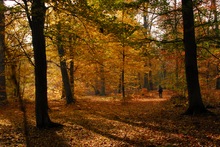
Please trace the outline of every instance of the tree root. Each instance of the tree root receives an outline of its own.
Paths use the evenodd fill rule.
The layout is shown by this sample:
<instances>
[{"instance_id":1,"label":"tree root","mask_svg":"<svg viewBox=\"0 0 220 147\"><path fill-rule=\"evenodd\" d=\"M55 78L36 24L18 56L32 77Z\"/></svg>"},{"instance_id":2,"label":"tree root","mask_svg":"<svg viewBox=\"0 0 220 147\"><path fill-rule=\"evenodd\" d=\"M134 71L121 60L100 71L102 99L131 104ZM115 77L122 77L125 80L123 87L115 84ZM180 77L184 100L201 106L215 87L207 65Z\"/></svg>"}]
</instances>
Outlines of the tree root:
<instances>
[{"instance_id":1,"label":"tree root","mask_svg":"<svg viewBox=\"0 0 220 147\"><path fill-rule=\"evenodd\" d=\"M49 123L41 125L38 125L37 128L40 129L45 129L58 128L60 129L63 128L63 125L59 123L51 122L49 122Z\"/></svg>"},{"instance_id":2,"label":"tree root","mask_svg":"<svg viewBox=\"0 0 220 147\"><path fill-rule=\"evenodd\" d=\"M198 116L213 116L217 115L212 112L204 108L205 109L187 109L186 112L185 111L182 115Z\"/></svg>"}]
</instances>

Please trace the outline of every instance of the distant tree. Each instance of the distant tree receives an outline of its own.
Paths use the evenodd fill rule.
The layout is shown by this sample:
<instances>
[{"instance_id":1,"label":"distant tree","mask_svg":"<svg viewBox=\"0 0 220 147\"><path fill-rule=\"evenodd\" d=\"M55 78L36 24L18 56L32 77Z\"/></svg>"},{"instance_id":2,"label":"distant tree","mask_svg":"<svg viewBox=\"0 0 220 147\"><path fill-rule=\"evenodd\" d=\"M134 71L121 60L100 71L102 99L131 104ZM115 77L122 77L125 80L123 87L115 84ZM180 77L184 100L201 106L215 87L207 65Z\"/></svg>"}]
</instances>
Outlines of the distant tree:
<instances>
[{"instance_id":1,"label":"distant tree","mask_svg":"<svg viewBox=\"0 0 220 147\"><path fill-rule=\"evenodd\" d=\"M197 47L195 39L194 17L193 10L193 4L192 0L182 0L182 11L183 19L184 33L184 37L185 57L185 68L187 84L188 92L189 106L185 114L190 115L203 113L207 112L206 108L205 108L202 100L200 88L198 75L197 56Z\"/></svg>"},{"instance_id":2,"label":"distant tree","mask_svg":"<svg viewBox=\"0 0 220 147\"><path fill-rule=\"evenodd\" d=\"M7 99L6 88L5 71L5 17L4 15L5 9L3 0L0 0L0 101L3 100Z\"/></svg>"},{"instance_id":3,"label":"distant tree","mask_svg":"<svg viewBox=\"0 0 220 147\"><path fill-rule=\"evenodd\" d=\"M57 27L58 34L57 35L57 41L58 53L60 57L60 62L62 78L65 94L67 104L73 103L74 101L72 93L71 84L70 86L70 81L67 69L66 61L65 56L65 51L63 47L62 36L61 32L62 32L61 28L61 24L62 23L58 22Z\"/></svg>"},{"instance_id":4,"label":"distant tree","mask_svg":"<svg viewBox=\"0 0 220 147\"><path fill-rule=\"evenodd\" d=\"M153 90L152 72L151 68L152 70L151 55L147 52L148 48L150 48L150 43L146 43L144 48L143 49L143 55L146 56L145 63L144 67L149 67L149 71L147 73L145 70L144 75L143 83L143 88L147 88L149 90ZM152 26L151 21L153 20L150 20L148 11L149 7L149 1L147 1L147 3L146 1L144 5L143 20L143 24L144 30L145 28L144 34L147 38L151 37L151 30Z\"/></svg>"},{"instance_id":5,"label":"distant tree","mask_svg":"<svg viewBox=\"0 0 220 147\"><path fill-rule=\"evenodd\" d=\"M105 90L106 92L105 80L104 69L104 65L100 65L100 81L101 79L100 84L101 84L100 95L102 96L106 95L106 94Z\"/></svg>"},{"instance_id":6,"label":"distant tree","mask_svg":"<svg viewBox=\"0 0 220 147\"><path fill-rule=\"evenodd\" d=\"M215 27L214 26L215 30L214 28L215 33L215 37L218 38L219 38L219 29L218 18L218 14L216 0L211 0L211 11L213 12L214 16L214 22L213 23ZM216 89L220 89L220 79L219 74L220 72L219 65L217 65L217 72L218 76L216 80ZM216 46L219 46L219 42L218 45Z\"/></svg>"}]
</instances>

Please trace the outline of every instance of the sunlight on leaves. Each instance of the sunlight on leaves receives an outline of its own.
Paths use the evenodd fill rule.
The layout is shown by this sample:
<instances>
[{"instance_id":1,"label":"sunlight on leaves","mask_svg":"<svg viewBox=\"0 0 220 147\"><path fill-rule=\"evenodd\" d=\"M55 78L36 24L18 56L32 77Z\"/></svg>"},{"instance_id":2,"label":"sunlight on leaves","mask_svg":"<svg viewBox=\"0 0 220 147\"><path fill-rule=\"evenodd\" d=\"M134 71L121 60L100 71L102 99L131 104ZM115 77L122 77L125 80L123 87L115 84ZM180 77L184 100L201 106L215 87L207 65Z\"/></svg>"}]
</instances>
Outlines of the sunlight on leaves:
<instances>
[{"instance_id":1,"label":"sunlight on leaves","mask_svg":"<svg viewBox=\"0 0 220 147\"><path fill-rule=\"evenodd\" d=\"M0 125L5 126L12 126L11 122L7 119L0 119Z\"/></svg>"}]
</instances>

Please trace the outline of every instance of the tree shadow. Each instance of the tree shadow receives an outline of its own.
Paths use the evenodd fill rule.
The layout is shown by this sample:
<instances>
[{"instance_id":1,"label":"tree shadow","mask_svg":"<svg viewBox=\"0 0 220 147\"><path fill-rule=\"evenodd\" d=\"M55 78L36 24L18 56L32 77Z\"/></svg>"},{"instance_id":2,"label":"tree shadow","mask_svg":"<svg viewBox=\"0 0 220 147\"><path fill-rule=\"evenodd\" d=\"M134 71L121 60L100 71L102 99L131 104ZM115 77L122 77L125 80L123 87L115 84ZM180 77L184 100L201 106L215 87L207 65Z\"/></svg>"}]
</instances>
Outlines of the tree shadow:
<instances>
[{"instance_id":1,"label":"tree shadow","mask_svg":"<svg viewBox=\"0 0 220 147\"><path fill-rule=\"evenodd\" d=\"M129 126L140 127L144 129L148 129L154 132L162 132L165 134L173 134L177 136L180 135L186 137L184 138L192 137L198 140L207 142L211 142L220 143L220 141L216 138L212 138L205 136L208 134L213 134L217 136L220 134L220 130L217 129L220 124L218 116L183 116L179 113L175 112L176 111L181 112L182 110L174 108L166 108L161 111L161 109L156 110L146 114L145 116L144 112L141 116L134 116L133 113L130 116L128 112L126 115L112 112L108 114L105 110L93 111L88 110L87 113L99 117L103 118L107 120L111 120L116 121L129 125ZM88 123L84 123L74 122L86 128L87 129L106 137L119 141L123 141L130 145L144 146L149 145L153 143L146 140L141 140L137 138L135 140L134 138L120 137L116 135L112 135L108 130L110 128L105 125L107 125L104 121L94 122L84 116L80 119L87 119L83 121ZM181 138L170 138L170 142L172 139L174 143L182 141ZM91 124L93 123L99 123L102 128ZM104 107L106 103L101 103L97 105ZM96 105L91 103L90 103L90 105ZM115 104L112 105L113 109ZM126 111L131 111L130 109ZM185 141L186 142L187 138Z\"/></svg>"},{"instance_id":2,"label":"tree shadow","mask_svg":"<svg viewBox=\"0 0 220 147\"><path fill-rule=\"evenodd\" d=\"M38 146L47 147L45 146L50 147L71 147L71 145L70 145L65 141L63 137L57 134L61 129L62 128L57 128L43 129L39 129L34 126L29 126L29 134L27 138L28 139L29 145L31 147L40 147Z\"/></svg>"},{"instance_id":3,"label":"tree shadow","mask_svg":"<svg viewBox=\"0 0 220 147\"><path fill-rule=\"evenodd\" d=\"M0 116L0 135L2 136L0 139L0 146L18 146L37 147L42 146L42 147L46 146L51 147L55 146L64 147L70 147L70 146L65 140L62 136L58 135L57 131L58 132L59 132L61 128L41 129L37 129L34 124L33 120L32 119L31 121L29 117L27 117L26 110L24 110L25 105L22 109L17 102L12 102L0 108L1 115ZM30 115L29 112L28 115Z\"/></svg>"},{"instance_id":4,"label":"tree shadow","mask_svg":"<svg viewBox=\"0 0 220 147\"><path fill-rule=\"evenodd\" d=\"M147 146L152 147L154 146L152 142L144 140L141 140L137 138L133 139L132 139L125 135L124 136L120 136L113 134L111 134L111 125L109 126L108 124L107 126L102 122L97 122L95 119L95 123L89 119L86 118L88 117L81 115L83 116L76 116L81 119L80 120L80 121L73 120L69 119L69 121L73 122L73 123L78 125L82 127L87 130L91 131L96 134L98 134L109 139L116 141L118 141L119 146ZM95 124L98 123L99 123L99 125Z\"/></svg>"}]
</instances>

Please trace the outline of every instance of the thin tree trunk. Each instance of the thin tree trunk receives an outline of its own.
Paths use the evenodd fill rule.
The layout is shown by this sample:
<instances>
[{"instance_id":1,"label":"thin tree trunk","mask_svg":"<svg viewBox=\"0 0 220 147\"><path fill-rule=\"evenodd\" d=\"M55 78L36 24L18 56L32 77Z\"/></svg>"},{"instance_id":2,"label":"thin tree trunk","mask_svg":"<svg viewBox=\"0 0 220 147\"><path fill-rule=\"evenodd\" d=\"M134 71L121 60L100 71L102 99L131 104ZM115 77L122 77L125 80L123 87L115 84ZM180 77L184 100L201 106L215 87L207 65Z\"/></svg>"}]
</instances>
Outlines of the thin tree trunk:
<instances>
[{"instance_id":1,"label":"thin tree trunk","mask_svg":"<svg viewBox=\"0 0 220 147\"><path fill-rule=\"evenodd\" d=\"M69 48L70 52L70 60L71 58L70 65L70 73L69 71L70 75L70 83L72 92L72 96L75 101L75 87L74 83L75 85L74 74L74 69L75 71L74 62L74 50L72 46L72 37L70 37L70 50Z\"/></svg>"},{"instance_id":2,"label":"thin tree trunk","mask_svg":"<svg viewBox=\"0 0 220 147\"><path fill-rule=\"evenodd\" d=\"M153 82L152 69L152 64L149 58L149 69L150 67L149 76L149 85L148 90L153 90Z\"/></svg>"},{"instance_id":3,"label":"thin tree trunk","mask_svg":"<svg viewBox=\"0 0 220 147\"><path fill-rule=\"evenodd\" d=\"M144 66L147 67L145 66L149 66L150 71L148 73L144 73L144 84L143 88L147 88L149 90L153 90L152 72L151 68L152 66L150 59L150 56L148 56L147 51L146 48L148 48L149 48L150 44L148 44L150 43L146 44L146 47L144 50L145 54L146 52L145 56L147 56L149 57L147 57L146 62ZM143 25L146 31L145 30L145 35L148 36L150 36L150 27L148 21L148 15L149 15L147 10L149 6L148 7L149 3L150 2L146 2L144 7L145 11L143 15L143 19L144 23Z\"/></svg>"},{"instance_id":4,"label":"thin tree trunk","mask_svg":"<svg viewBox=\"0 0 220 147\"><path fill-rule=\"evenodd\" d=\"M149 85L148 87L149 83L149 79L148 81L149 74L148 73L144 73L143 82L143 88L144 88L148 89ZM145 64L145 66L146 66L146 65Z\"/></svg>"},{"instance_id":5,"label":"thin tree trunk","mask_svg":"<svg viewBox=\"0 0 220 147\"><path fill-rule=\"evenodd\" d=\"M178 46L175 42L174 46L176 50L175 51L175 57L176 55L175 60L175 88L177 88L178 90L179 86L179 63L178 50ZM177 41L178 37L178 32L177 27L178 23L177 22L177 0L174 0L174 10L175 8L174 17L175 21L174 22L174 30L173 30L174 32L174 36Z\"/></svg>"},{"instance_id":6,"label":"thin tree trunk","mask_svg":"<svg viewBox=\"0 0 220 147\"><path fill-rule=\"evenodd\" d=\"M8 99L7 98L6 87L5 70L5 23L4 8L4 4L3 0L0 0L0 9L1 7L0 12L0 101Z\"/></svg>"},{"instance_id":7,"label":"thin tree trunk","mask_svg":"<svg viewBox=\"0 0 220 147\"><path fill-rule=\"evenodd\" d=\"M125 52L124 45L123 43L123 48L122 59L123 57L122 62L123 62L121 74L121 85L122 97L125 102L125 66L124 68L125 64Z\"/></svg>"},{"instance_id":8,"label":"thin tree trunk","mask_svg":"<svg viewBox=\"0 0 220 147\"><path fill-rule=\"evenodd\" d=\"M122 88L121 83L121 74L119 77L118 90L118 94L122 93L121 92L121 86Z\"/></svg>"},{"instance_id":9,"label":"thin tree trunk","mask_svg":"<svg viewBox=\"0 0 220 147\"><path fill-rule=\"evenodd\" d=\"M67 104L69 104L73 102L74 102L74 100L72 96L72 92L70 84L70 82L67 69L66 60L64 57L65 56L65 52L63 48L62 41L62 37L60 33L61 31L61 25L59 21L57 28L58 33L57 37L58 51L60 58L60 62L62 78L64 88L65 92L66 100Z\"/></svg>"},{"instance_id":10,"label":"thin tree trunk","mask_svg":"<svg viewBox=\"0 0 220 147\"><path fill-rule=\"evenodd\" d=\"M68 74L67 70L67 66L65 61L60 61L61 69L62 79L64 86L64 88L66 99L67 104L69 104L73 102L74 102L72 95L72 91L71 88Z\"/></svg>"},{"instance_id":11,"label":"thin tree trunk","mask_svg":"<svg viewBox=\"0 0 220 147\"><path fill-rule=\"evenodd\" d=\"M192 0L182 0L182 12L183 16L184 32L184 37L185 57L185 68L188 92L189 106L185 114L189 114L189 115L202 113L207 112L206 108L204 107L203 102L201 96L199 81L198 76L197 56L197 48L195 40L194 18L193 9L193 5Z\"/></svg>"},{"instance_id":12,"label":"thin tree trunk","mask_svg":"<svg viewBox=\"0 0 220 147\"><path fill-rule=\"evenodd\" d=\"M139 71L137 75L138 83L137 81L138 87L138 89L141 89L142 88L141 79L141 73Z\"/></svg>"},{"instance_id":13,"label":"thin tree trunk","mask_svg":"<svg viewBox=\"0 0 220 147\"><path fill-rule=\"evenodd\" d=\"M77 39L78 38L76 34L70 34L69 39L69 50L70 54L69 52L70 56L70 72L69 70L70 78L70 82L72 93L73 100L76 101L75 98L75 74L74 76L76 68L75 67L75 61L74 63L75 59L75 50L74 46L75 48L74 44L75 46ZM71 27L70 28L71 30Z\"/></svg>"},{"instance_id":14,"label":"thin tree trunk","mask_svg":"<svg viewBox=\"0 0 220 147\"><path fill-rule=\"evenodd\" d=\"M219 72L220 74L219 64L217 64L216 67L217 75L218 77L216 79L216 89L220 89L220 79L219 75L220 77Z\"/></svg>"},{"instance_id":15,"label":"thin tree trunk","mask_svg":"<svg viewBox=\"0 0 220 147\"><path fill-rule=\"evenodd\" d=\"M72 96L74 100L75 98L75 87L74 83L75 85L74 74L74 60L75 59L71 58L70 65L70 83L72 92Z\"/></svg>"},{"instance_id":16,"label":"thin tree trunk","mask_svg":"<svg viewBox=\"0 0 220 147\"><path fill-rule=\"evenodd\" d=\"M100 95L102 96L106 95L105 82L105 76L104 69L104 65L100 65L100 76L101 84Z\"/></svg>"},{"instance_id":17,"label":"thin tree trunk","mask_svg":"<svg viewBox=\"0 0 220 147\"><path fill-rule=\"evenodd\" d=\"M216 4L216 0L211 0L211 11L213 12L214 16L214 20L215 30L214 28L216 37L217 39L219 36L219 31L218 16ZM220 89L220 78L219 74L220 76L219 64L217 64L217 76L218 76L216 80L216 89Z\"/></svg>"},{"instance_id":18,"label":"thin tree trunk","mask_svg":"<svg viewBox=\"0 0 220 147\"><path fill-rule=\"evenodd\" d=\"M14 91L13 95L16 97L20 97L20 93L21 95L20 90L20 83L18 77L19 76L16 71L17 71L16 66L17 68L17 65L15 61L13 64L12 62L11 68L12 72L11 79L13 83L14 87Z\"/></svg>"},{"instance_id":19,"label":"thin tree trunk","mask_svg":"<svg viewBox=\"0 0 220 147\"><path fill-rule=\"evenodd\" d=\"M126 58L125 53L125 35L124 37L125 33L125 29L123 26L122 44L122 64L121 79L121 86L122 98L125 103L125 56ZM122 23L124 23L124 13L125 13L123 8L122 15Z\"/></svg>"}]
</instances>

